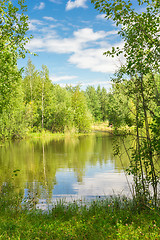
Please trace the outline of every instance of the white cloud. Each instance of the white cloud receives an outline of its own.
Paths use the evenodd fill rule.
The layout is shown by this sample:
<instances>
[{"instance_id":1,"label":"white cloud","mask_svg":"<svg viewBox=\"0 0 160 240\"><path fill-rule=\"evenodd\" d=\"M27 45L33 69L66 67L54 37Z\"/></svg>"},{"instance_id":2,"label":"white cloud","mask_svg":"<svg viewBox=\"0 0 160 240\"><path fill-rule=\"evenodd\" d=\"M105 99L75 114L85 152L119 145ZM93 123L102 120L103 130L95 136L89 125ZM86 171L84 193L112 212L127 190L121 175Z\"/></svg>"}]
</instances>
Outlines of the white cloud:
<instances>
[{"instance_id":1,"label":"white cloud","mask_svg":"<svg viewBox=\"0 0 160 240\"><path fill-rule=\"evenodd\" d=\"M48 22L35 19L31 19L29 22L29 30L35 32L33 33L34 35L34 39L38 39L38 43L41 39L42 42L42 40L43 39L39 38L39 34L44 35L45 37L45 39L50 39L54 37L54 39L57 35L56 31L54 30L52 29L54 29L60 25L59 23L53 24L48 24ZM51 20L50 18L49 22ZM37 46L38 48L40 47L38 46ZM33 44L32 42L31 45Z\"/></svg>"},{"instance_id":2,"label":"white cloud","mask_svg":"<svg viewBox=\"0 0 160 240\"><path fill-rule=\"evenodd\" d=\"M106 20L105 16L107 15L105 14L100 14L95 17L98 19Z\"/></svg>"},{"instance_id":3,"label":"white cloud","mask_svg":"<svg viewBox=\"0 0 160 240\"><path fill-rule=\"evenodd\" d=\"M85 82L84 82L80 80L79 80L77 76L51 76L50 79L51 79L53 83L58 83L60 86L65 87L67 86L65 85L69 83L61 83L64 81L68 81L69 79L71 87L77 86L78 83L81 87L91 86L95 86L95 87L99 85L105 86L107 88L112 86L110 85L114 83L108 80L104 81L100 81L96 80L94 81L92 78L92 82L86 82L86 79ZM74 81L70 82L72 81L70 80L76 80Z\"/></svg>"},{"instance_id":4,"label":"white cloud","mask_svg":"<svg viewBox=\"0 0 160 240\"><path fill-rule=\"evenodd\" d=\"M58 4L62 4L62 1L60 0L48 0L51 2Z\"/></svg>"},{"instance_id":5,"label":"white cloud","mask_svg":"<svg viewBox=\"0 0 160 240\"><path fill-rule=\"evenodd\" d=\"M37 30L37 25L43 25L43 22L39 20L35 19L33 19L29 21L29 30L33 31Z\"/></svg>"},{"instance_id":6,"label":"white cloud","mask_svg":"<svg viewBox=\"0 0 160 240\"><path fill-rule=\"evenodd\" d=\"M67 3L66 8L66 10L70 10L76 8L83 7L81 8L86 8L87 6L86 5L86 1L88 0L77 0L73 1L69 0Z\"/></svg>"},{"instance_id":7,"label":"white cloud","mask_svg":"<svg viewBox=\"0 0 160 240\"><path fill-rule=\"evenodd\" d=\"M106 36L117 35L118 34L118 30L111 30L113 31L108 31L106 34Z\"/></svg>"},{"instance_id":8,"label":"white cloud","mask_svg":"<svg viewBox=\"0 0 160 240\"><path fill-rule=\"evenodd\" d=\"M102 85L110 85L114 83L112 82L107 80L105 81L101 81L95 80L97 81L92 80L92 82L89 82L81 83L81 86L89 86Z\"/></svg>"},{"instance_id":9,"label":"white cloud","mask_svg":"<svg viewBox=\"0 0 160 240\"><path fill-rule=\"evenodd\" d=\"M35 6L34 9L41 10L45 8L45 3L44 2L40 2L40 4Z\"/></svg>"},{"instance_id":10,"label":"white cloud","mask_svg":"<svg viewBox=\"0 0 160 240\"><path fill-rule=\"evenodd\" d=\"M33 24L42 25L43 25L43 22L39 20L35 19L33 19L29 21Z\"/></svg>"},{"instance_id":11,"label":"white cloud","mask_svg":"<svg viewBox=\"0 0 160 240\"><path fill-rule=\"evenodd\" d=\"M42 39L34 38L33 39L29 41L29 42L26 46L26 48L31 50L35 52L36 50L38 52L39 50L39 52L44 50L44 43Z\"/></svg>"},{"instance_id":12,"label":"white cloud","mask_svg":"<svg viewBox=\"0 0 160 240\"><path fill-rule=\"evenodd\" d=\"M86 49L82 51L76 52L69 58L69 62L76 65L78 68L85 69L89 69L94 72L109 73L114 73L117 67L117 65L114 58L108 57L107 58L102 54L107 50L105 49L99 48L101 49Z\"/></svg>"},{"instance_id":13,"label":"white cloud","mask_svg":"<svg viewBox=\"0 0 160 240\"><path fill-rule=\"evenodd\" d=\"M29 21L29 26L28 24L29 28L30 31L35 31L36 30L36 26L30 22Z\"/></svg>"},{"instance_id":14,"label":"white cloud","mask_svg":"<svg viewBox=\"0 0 160 240\"><path fill-rule=\"evenodd\" d=\"M48 45L45 47L48 52L62 53L67 54L68 52L68 54L78 51L79 47L77 43L73 39L69 39L65 38L66 39L51 39L47 40L46 44Z\"/></svg>"},{"instance_id":15,"label":"white cloud","mask_svg":"<svg viewBox=\"0 0 160 240\"><path fill-rule=\"evenodd\" d=\"M43 19L50 21L58 21L52 17L44 16Z\"/></svg>"},{"instance_id":16,"label":"white cloud","mask_svg":"<svg viewBox=\"0 0 160 240\"><path fill-rule=\"evenodd\" d=\"M51 76L50 78L54 84L54 82L57 82L69 80L72 80L77 78L77 76L72 76L67 75L63 76Z\"/></svg>"},{"instance_id":17,"label":"white cloud","mask_svg":"<svg viewBox=\"0 0 160 240\"><path fill-rule=\"evenodd\" d=\"M89 28L85 28L81 29L77 30L79 31L74 32L74 35L76 39L80 42L96 41L97 40L102 39L106 36L106 32L103 31L93 32L93 29Z\"/></svg>"},{"instance_id":18,"label":"white cloud","mask_svg":"<svg viewBox=\"0 0 160 240\"><path fill-rule=\"evenodd\" d=\"M124 173L118 173L106 172L104 173L98 173L94 176L89 178L90 177L87 177L83 178L83 184L74 183L73 185L73 189L75 190L78 195L83 196L99 196L97 195L104 196L116 194L122 194L122 193L128 196L131 195L128 184L127 185L126 177ZM132 184L133 179L132 176L128 176L129 183Z\"/></svg>"},{"instance_id":19,"label":"white cloud","mask_svg":"<svg viewBox=\"0 0 160 240\"><path fill-rule=\"evenodd\" d=\"M60 54L69 54L68 62L75 65L79 68L84 69L88 69L94 72L109 73L114 73L116 69L120 66L120 62L118 58L113 58L104 56L103 53L108 50L111 50L112 46L116 46L123 47L123 43L122 42L118 44L112 45L107 42L106 37L110 36L117 33L117 31L109 31L107 32L103 31L99 31L95 32L90 28L83 28L85 29L80 29L74 32L72 38L60 38L55 32L47 34L45 34L40 38L36 38L32 39L28 45L29 50L36 52L40 51L57 53Z\"/></svg>"},{"instance_id":20,"label":"white cloud","mask_svg":"<svg viewBox=\"0 0 160 240\"><path fill-rule=\"evenodd\" d=\"M45 47L46 50L50 52L63 53L73 53L77 52L82 49L87 47L87 43L90 47L91 42L92 44L99 40L103 39L103 38L108 34L103 31L93 32L93 30L89 28L83 28L85 29L80 29L74 32L73 34L73 38L65 38L63 39L56 37L56 34L54 37L49 34L50 35L45 35L45 37L41 38L34 38L34 44L32 39L29 46L28 46L30 50L32 50L36 51L38 47L40 46L36 45L36 40L38 40L38 42L41 42L41 46Z\"/></svg>"}]
</instances>

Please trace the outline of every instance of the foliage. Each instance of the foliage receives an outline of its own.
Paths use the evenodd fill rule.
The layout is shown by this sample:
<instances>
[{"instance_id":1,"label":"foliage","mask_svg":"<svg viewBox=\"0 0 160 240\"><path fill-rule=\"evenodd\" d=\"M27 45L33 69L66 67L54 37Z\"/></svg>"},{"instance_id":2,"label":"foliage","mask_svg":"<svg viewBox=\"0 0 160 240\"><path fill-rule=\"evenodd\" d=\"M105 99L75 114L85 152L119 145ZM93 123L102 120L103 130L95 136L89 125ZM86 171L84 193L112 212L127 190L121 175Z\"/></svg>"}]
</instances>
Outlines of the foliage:
<instances>
[{"instance_id":1,"label":"foliage","mask_svg":"<svg viewBox=\"0 0 160 240\"><path fill-rule=\"evenodd\" d=\"M159 134L158 128L159 118L157 111L159 107L159 84L157 81L156 76L159 72L160 60L160 51L159 32L160 28L159 21L160 3L156 0L149 1L147 0L140 1L138 0L137 3L145 8L144 11L136 11L133 6L130 0L126 1L118 0L119 1L101 0L90 0L100 12L105 13L107 19L111 19L120 27L119 34L124 41L123 49L116 48L112 47L112 51L108 51L104 54L112 56L116 55L119 56L122 52L125 58L125 62L117 72L115 82L119 82L122 83L127 82L127 91L125 91L126 96L131 99L134 104L135 118L136 142L135 146L132 150L132 156L130 159L130 172L134 175L136 195L146 200L150 195L149 187L151 184L153 191L153 195L156 206L158 194L157 189L159 178L159 174L155 166L157 156L160 152L156 150L159 145L159 139L154 137ZM151 127L150 122L154 122ZM127 76L125 81L123 77Z\"/></svg>"},{"instance_id":2,"label":"foliage","mask_svg":"<svg viewBox=\"0 0 160 240\"><path fill-rule=\"evenodd\" d=\"M116 128L124 125L124 126L128 125L129 127L133 125L134 125L133 115L132 110L133 112L133 104L130 98L125 95L124 93L124 89L126 89L126 88L125 84L124 84L117 83L112 86L112 90L108 95L108 101L107 108L106 110L109 122L113 124L114 128L115 126Z\"/></svg>"},{"instance_id":3,"label":"foliage","mask_svg":"<svg viewBox=\"0 0 160 240\"><path fill-rule=\"evenodd\" d=\"M55 132L64 132L65 128L71 129L73 126L73 112L71 100L71 94L64 88L62 88L58 85L54 85L53 87L52 94L53 96L51 104L46 108L46 125L47 129L48 129Z\"/></svg>"},{"instance_id":4,"label":"foliage","mask_svg":"<svg viewBox=\"0 0 160 240\"><path fill-rule=\"evenodd\" d=\"M100 93L98 97L98 95L95 88L92 86L88 86L86 89L85 94L86 92L87 102L88 106L91 112L95 119L95 121L100 121L102 117L101 114L102 114L101 110L101 106L100 97L99 99Z\"/></svg>"},{"instance_id":5,"label":"foliage","mask_svg":"<svg viewBox=\"0 0 160 240\"><path fill-rule=\"evenodd\" d=\"M117 83L112 85L112 89L107 93L106 89L104 88L101 89L99 85L96 90L93 86L88 86L86 89L85 93L87 101L88 106L93 116L95 121L109 121L109 125L112 124L115 128L128 125L128 126L132 126L134 124L132 111L131 110L133 106L132 100L128 97L124 95L124 89L126 88L125 84Z\"/></svg>"},{"instance_id":6,"label":"foliage","mask_svg":"<svg viewBox=\"0 0 160 240\"><path fill-rule=\"evenodd\" d=\"M26 43L28 42L29 38L25 36L28 29L29 29L28 22L28 17L25 13L27 9L25 3L24 5L24 0L19 0L18 3L19 7L14 6L12 2L8 0L2 0L0 4L0 11L1 15L0 26L0 37L1 53L2 57L1 59L3 62L3 58L7 57L8 52L12 53L12 58L13 56L14 63L17 63L17 56L21 57L25 57L25 53L28 52L25 48Z\"/></svg>"},{"instance_id":7,"label":"foliage","mask_svg":"<svg viewBox=\"0 0 160 240\"><path fill-rule=\"evenodd\" d=\"M7 0L3 0L0 4L0 13L1 17L0 22L0 67L0 123L0 138L12 138L18 136L22 136L25 132L23 121L21 121L23 117L23 96L21 86L21 71L18 70L17 65L17 59L20 57L24 57L26 52L25 47L26 43L28 42L29 38L25 37L26 32L28 29L28 16L25 15L26 7L23 0L18 1L19 7L15 7L12 2Z\"/></svg>"},{"instance_id":8,"label":"foliage","mask_svg":"<svg viewBox=\"0 0 160 240\"><path fill-rule=\"evenodd\" d=\"M99 97L101 105L101 111L102 117L102 121L104 121L108 120L107 111L107 104L109 104L108 101L108 95L106 89L104 87L101 89L100 90L100 86L98 86L97 91L97 93Z\"/></svg>"},{"instance_id":9,"label":"foliage","mask_svg":"<svg viewBox=\"0 0 160 240\"><path fill-rule=\"evenodd\" d=\"M29 59L23 83L24 97L26 109L26 120L28 123L30 128L34 131L44 129L49 130L53 132L63 132L67 130L67 128L69 132L74 126L78 132L85 132L90 130L91 121L91 117L88 109L86 104L86 100L83 93L77 88L75 89L63 88L58 85L54 85L49 78L49 74L48 70L46 66L42 66L43 70L42 72L37 71L31 61Z\"/></svg>"},{"instance_id":10,"label":"foliage","mask_svg":"<svg viewBox=\"0 0 160 240\"><path fill-rule=\"evenodd\" d=\"M159 68L160 55L159 30L159 11L160 5L159 1L155 0L148 1L144 0L140 1L138 0L136 1L138 5L143 6L144 4L145 11L136 11L133 6L131 0L125 1L119 0L115 1L105 0L92 0L91 2L95 4L95 8L102 12L106 14L106 18L111 19L116 23L116 25L121 27L119 32L120 36L124 39L124 50L117 48L118 49L112 48L111 52L107 52L104 54L110 54L114 57L115 52L118 56L123 50L126 61L126 62L121 71L126 74L130 75L141 74L145 75L153 71L157 71Z\"/></svg>"},{"instance_id":11,"label":"foliage","mask_svg":"<svg viewBox=\"0 0 160 240\"><path fill-rule=\"evenodd\" d=\"M74 116L74 124L78 131L79 132L86 132L90 130L92 119L92 117L87 106L85 95L80 90L78 86L72 93L72 105Z\"/></svg>"}]
</instances>

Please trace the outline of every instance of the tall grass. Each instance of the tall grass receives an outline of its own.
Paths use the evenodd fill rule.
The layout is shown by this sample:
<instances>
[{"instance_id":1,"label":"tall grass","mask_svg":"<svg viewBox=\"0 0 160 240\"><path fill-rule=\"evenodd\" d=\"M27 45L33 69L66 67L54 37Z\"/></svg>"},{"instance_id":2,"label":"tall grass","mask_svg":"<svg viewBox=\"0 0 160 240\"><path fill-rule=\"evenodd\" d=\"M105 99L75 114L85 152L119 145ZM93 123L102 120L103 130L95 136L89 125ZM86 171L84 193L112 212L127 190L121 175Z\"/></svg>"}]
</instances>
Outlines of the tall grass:
<instances>
[{"instance_id":1,"label":"tall grass","mask_svg":"<svg viewBox=\"0 0 160 240\"><path fill-rule=\"evenodd\" d=\"M0 201L0 209L1 207L0 216L0 239L68 239L79 239L77 240L86 239L96 240L107 239L160 239L160 218L159 209L154 209L152 206L152 201L148 202L148 206L141 207L135 203L137 202L125 197L111 197L109 198L96 200L89 203L78 201L71 203L60 202L53 206L53 209L48 212L46 212L39 210L30 210L20 208L20 204L21 200L13 202L14 208L9 200L8 205L3 205L4 201ZM1 200L5 196L1 195Z\"/></svg>"}]
</instances>

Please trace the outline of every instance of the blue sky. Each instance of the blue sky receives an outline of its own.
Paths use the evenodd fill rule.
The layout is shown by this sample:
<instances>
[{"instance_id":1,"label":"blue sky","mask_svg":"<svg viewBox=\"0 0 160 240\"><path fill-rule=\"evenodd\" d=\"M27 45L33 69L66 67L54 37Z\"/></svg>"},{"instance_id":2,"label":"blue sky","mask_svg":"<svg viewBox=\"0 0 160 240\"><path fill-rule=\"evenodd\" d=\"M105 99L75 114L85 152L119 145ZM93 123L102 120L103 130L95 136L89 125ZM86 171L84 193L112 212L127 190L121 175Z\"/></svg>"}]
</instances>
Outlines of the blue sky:
<instances>
[{"instance_id":1,"label":"blue sky","mask_svg":"<svg viewBox=\"0 0 160 240\"><path fill-rule=\"evenodd\" d=\"M39 71L43 63L45 65L49 68L50 78L53 82L64 86L67 84L76 85L81 83L82 89L89 85L97 87L99 83L103 88L103 86L108 89L111 87L111 78L114 72L120 64L121 60L119 59L108 58L102 54L107 50L111 49L112 46L123 46L123 42L117 34L118 30L114 23L105 19L103 13L101 16L98 11L94 9L94 5L90 3L90 0L65 0L41 0L43 1L35 0L25 0L28 7L28 12L27 12L30 21L28 34L32 34L34 37L27 46L30 51L38 54L38 56L27 56L26 59L18 61L19 67L25 67L27 63L28 57L30 57L33 63Z\"/></svg>"}]
</instances>

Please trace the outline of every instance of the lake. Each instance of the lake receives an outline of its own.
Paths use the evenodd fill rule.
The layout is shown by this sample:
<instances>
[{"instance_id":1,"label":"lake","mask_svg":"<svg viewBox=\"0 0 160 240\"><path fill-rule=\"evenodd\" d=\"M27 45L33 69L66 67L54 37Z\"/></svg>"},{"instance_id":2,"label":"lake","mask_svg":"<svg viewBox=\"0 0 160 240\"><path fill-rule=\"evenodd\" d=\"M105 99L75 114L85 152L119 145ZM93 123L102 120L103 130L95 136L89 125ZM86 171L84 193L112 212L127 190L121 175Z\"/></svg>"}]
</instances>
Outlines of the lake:
<instances>
[{"instance_id":1,"label":"lake","mask_svg":"<svg viewBox=\"0 0 160 240\"><path fill-rule=\"evenodd\" d=\"M46 206L52 204L58 200L62 199L66 201L71 201L75 200L101 198L115 194L126 195L130 195L129 187L123 169L129 165L128 159L125 155L121 160L113 155L113 141L118 137L105 133L97 133L99 132L85 136L73 137L67 137L63 139L56 140L50 139L35 139L16 141L0 146L0 187L1 189L8 184L12 184L15 194L22 194L23 204L31 202L38 208L45 209ZM131 182L131 177L127 179Z\"/></svg>"}]
</instances>

